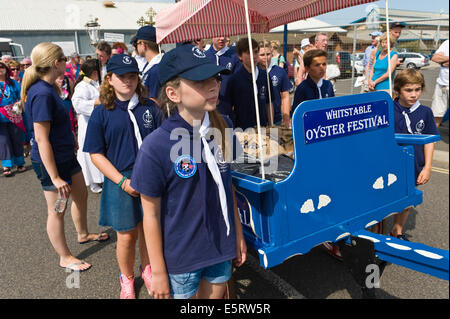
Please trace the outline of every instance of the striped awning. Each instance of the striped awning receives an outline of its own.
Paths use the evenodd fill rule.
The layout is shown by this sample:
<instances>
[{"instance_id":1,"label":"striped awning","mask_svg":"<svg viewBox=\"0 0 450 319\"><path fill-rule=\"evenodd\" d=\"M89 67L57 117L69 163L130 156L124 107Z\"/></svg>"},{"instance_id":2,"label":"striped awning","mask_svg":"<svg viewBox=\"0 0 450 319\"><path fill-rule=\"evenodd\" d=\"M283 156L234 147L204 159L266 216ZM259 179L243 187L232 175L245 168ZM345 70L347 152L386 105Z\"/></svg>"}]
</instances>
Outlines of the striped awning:
<instances>
[{"instance_id":1,"label":"striped awning","mask_svg":"<svg viewBox=\"0 0 450 319\"><path fill-rule=\"evenodd\" d=\"M157 43L174 43L201 38L207 38L238 35L247 33L244 0L183 0L161 11L156 17ZM248 0L249 13L252 33L267 33L271 29L275 27L348 7L369 3L377 0Z\"/></svg>"}]
</instances>

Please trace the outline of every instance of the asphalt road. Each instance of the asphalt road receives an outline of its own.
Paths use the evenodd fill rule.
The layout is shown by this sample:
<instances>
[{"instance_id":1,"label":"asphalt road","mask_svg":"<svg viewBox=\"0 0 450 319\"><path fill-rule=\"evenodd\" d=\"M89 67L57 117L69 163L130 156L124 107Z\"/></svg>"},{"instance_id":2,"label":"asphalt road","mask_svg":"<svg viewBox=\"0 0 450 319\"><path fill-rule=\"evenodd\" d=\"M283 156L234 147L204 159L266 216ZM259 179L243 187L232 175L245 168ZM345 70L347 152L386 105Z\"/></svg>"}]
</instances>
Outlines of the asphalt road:
<instances>
[{"instance_id":1,"label":"asphalt road","mask_svg":"<svg viewBox=\"0 0 450 319\"><path fill-rule=\"evenodd\" d=\"M102 243L77 244L76 233L70 215L66 214L66 235L68 244L74 255L92 264L92 268L78 277L58 267L58 257L51 246L46 233L46 204L39 184L27 158L28 171L10 178L0 177L0 225L1 229L0 262L0 298L54 298L69 299L74 298L105 299L118 298L120 289L118 268L115 256L116 237L113 230L97 227L100 195L89 192L88 207L88 222L90 232L107 231L111 237L109 241ZM360 290L343 264L327 255L319 246L311 250L308 254L291 258L280 265L269 270L262 269L256 262L255 252L249 251L249 261L234 273L237 297L241 299L285 299L290 298L335 299L356 299L361 298ZM421 188L424 192L423 204L413 209L405 228L406 235L413 241L448 250L449 246L449 216L448 127L440 132L446 135L440 147L443 151L447 148L446 160L435 162L430 182ZM376 292L377 298L388 299L435 299L449 299L449 285L446 281L391 264L387 266L381 279L380 287ZM138 271L139 263L137 257L135 269L137 294L139 299L149 299ZM390 218L387 225L391 225ZM429 84L430 91L433 85Z\"/></svg>"}]
</instances>

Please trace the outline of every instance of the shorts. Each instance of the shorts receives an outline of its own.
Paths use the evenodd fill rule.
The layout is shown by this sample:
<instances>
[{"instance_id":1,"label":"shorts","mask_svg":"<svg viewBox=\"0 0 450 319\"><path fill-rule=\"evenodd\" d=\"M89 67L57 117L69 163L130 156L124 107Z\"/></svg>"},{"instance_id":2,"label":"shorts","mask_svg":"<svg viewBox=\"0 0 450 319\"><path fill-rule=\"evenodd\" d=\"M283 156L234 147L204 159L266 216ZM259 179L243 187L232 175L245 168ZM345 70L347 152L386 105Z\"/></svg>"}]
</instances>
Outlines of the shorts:
<instances>
[{"instance_id":1,"label":"shorts","mask_svg":"<svg viewBox=\"0 0 450 319\"><path fill-rule=\"evenodd\" d=\"M232 270L232 266L231 261L227 261L213 265L191 272L179 274L169 274L170 292L171 296L175 299L188 299L195 295L200 286L201 278L209 282L209 283L218 284L227 282L231 278Z\"/></svg>"},{"instance_id":2,"label":"shorts","mask_svg":"<svg viewBox=\"0 0 450 319\"><path fill-rule=\"evenodd\" d=\"M78 162L75 156L71 160L66 162L60 163L56 163L57 168L59 177L66 181L70 186L72 183L72 176L80 172L81 172L81 167ZM54 185L43 163L32 161L32 167L41 183L41 185L44 191L55 191L58 189Z\"/></svg>"},{"instance_id":3,"label":"shorts","mask_svg":"<svg viewBox=\"0 0 450 319\"><path fill-rule=\"evenodd\" d=\"M443 86L437 83L436 82L435 90L433 96L433 98L431 108L433 112L434 117L444 117L445 114L448 108L449 102L449 87L447 86Z\"/></svg>"}]
</instances>

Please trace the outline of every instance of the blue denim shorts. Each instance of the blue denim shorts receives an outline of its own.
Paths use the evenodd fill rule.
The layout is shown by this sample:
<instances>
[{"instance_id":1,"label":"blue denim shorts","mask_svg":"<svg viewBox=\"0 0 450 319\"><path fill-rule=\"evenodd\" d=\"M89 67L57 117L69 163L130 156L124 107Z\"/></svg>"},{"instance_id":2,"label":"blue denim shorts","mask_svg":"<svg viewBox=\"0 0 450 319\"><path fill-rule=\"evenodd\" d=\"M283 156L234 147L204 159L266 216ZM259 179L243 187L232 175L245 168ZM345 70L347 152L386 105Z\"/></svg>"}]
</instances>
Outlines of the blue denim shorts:
<instances>
[{"instance_id":1,"label":"blue denim shorts","mask_svg":"<svg viewBox=\"0 0 450 319\"><path fill-rule=\"evenodd\" d=\"M75 156L73 159L69 161L61 163L56 163L57 170L60 177L64 180L70 185L72 184L72 176L80 172L81 168ZM41 183L41 185L44 191L53 191L57 189L54 185L43 163L32 161L32 167Z\"/></svg>"},{"instance_id":2,"label":"blue denim shorts","mask_svg":"<svg viewBox=\"0 0 450 319\"><path fill-rule=\"evenodd\" d=\"M170 288L170 294L175 299L188 299L195 295L200 286L201 278L211 283L218 284L227 282L231 278L232 270L232 266L231 261L226 261L224 262L213 265L191 272L179 274L169 274Z\"/></svg>"}]
</instances>

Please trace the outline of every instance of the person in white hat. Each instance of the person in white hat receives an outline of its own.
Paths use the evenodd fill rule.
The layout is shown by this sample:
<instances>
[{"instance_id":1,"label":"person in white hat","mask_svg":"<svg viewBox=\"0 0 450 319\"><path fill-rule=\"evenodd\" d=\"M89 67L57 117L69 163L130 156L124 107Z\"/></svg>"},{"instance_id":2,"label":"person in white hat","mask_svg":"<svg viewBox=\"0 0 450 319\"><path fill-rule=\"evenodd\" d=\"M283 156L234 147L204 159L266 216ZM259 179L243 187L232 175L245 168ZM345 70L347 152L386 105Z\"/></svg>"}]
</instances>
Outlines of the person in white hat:
<instances>
[{"instance_id":1,"label":"person in white hat","mask_svg":"<svg viewBox=\"0 0 450 319\"><path fill-rule=\"evenodd\" d=\"M307 72L306 74L303 62L303 55L309 50L315 47L310 43L309 38L305 38L301 40L301 49L299 52L298 50L294 48L294 54L296 58L294 67L296 68L294 69L295 75L295 85L298 86L307 76Z\"/></svg>"}]
</instances>

